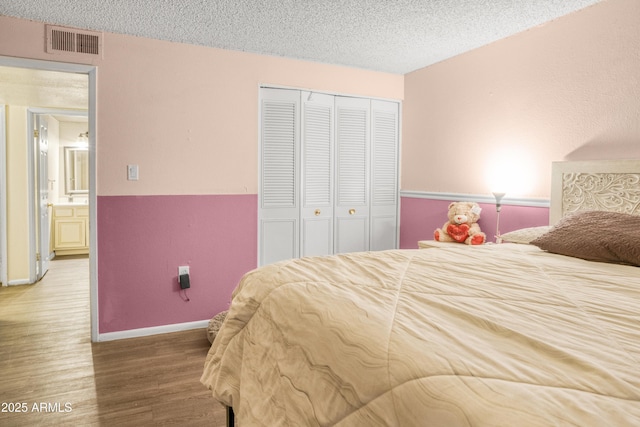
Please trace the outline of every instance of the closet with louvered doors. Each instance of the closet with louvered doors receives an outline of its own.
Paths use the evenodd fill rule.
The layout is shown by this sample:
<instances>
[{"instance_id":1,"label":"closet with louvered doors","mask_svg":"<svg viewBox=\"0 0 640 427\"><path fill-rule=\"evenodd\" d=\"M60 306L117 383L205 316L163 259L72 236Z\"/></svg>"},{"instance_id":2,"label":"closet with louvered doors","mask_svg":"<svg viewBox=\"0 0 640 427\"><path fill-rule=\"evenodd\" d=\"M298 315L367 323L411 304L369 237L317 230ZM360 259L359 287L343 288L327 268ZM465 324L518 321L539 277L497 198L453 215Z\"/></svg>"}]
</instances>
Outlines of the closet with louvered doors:
<instances>
[{"instance_id":1,"label":"closet with louvered doors","mask_svg":"<svg viewBox=\"0 0 640 427\"><path fill-rule=\"evenodd\" d=\"M289 258L359 251L388 249L397 247L398 177L398 103L393 102L286 89L260 88L260 160L258 262L263 265Z\"/></svg>"}]
</instances>

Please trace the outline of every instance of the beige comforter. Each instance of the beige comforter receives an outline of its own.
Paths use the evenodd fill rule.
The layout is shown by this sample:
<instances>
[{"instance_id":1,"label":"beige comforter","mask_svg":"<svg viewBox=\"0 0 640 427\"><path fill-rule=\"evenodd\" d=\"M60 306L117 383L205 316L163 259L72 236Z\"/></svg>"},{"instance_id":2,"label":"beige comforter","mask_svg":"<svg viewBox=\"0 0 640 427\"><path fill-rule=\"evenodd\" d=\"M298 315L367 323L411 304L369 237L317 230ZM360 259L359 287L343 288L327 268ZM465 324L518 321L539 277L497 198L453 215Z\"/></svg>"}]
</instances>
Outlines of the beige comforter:
<instances>
[{"instance_id":1,"label":"beige comforter","mask_svg":"<svg viewBox=\"0 0 640 427\"><path fill-rule=\"evenodd\" d=\"M640 268L591 262L546 253L532 246L507 244L476 247L453 244L446 248L354 254L280 262L248 273L236 289L227 318L208 355L201 381L213 391L214 398L234 408L238 426L301 426L312 425L369 426L640 426Z\"/></svg>"}]
</instances>

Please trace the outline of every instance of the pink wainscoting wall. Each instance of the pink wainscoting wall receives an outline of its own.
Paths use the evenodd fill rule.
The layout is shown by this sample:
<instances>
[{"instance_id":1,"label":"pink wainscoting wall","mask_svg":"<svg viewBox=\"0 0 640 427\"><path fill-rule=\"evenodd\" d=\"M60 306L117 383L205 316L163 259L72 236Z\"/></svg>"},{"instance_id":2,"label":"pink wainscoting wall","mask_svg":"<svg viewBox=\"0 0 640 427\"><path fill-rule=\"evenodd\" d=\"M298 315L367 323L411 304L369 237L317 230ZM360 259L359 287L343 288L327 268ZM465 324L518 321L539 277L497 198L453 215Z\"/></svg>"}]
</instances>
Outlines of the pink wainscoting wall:
<instances>
[{"instance_id":1,"label":"pink wainscoting wall","mask_svg":"<svg viewBox=\"0 0 640 427\"><path fill-rule=\"evenodd\" d=\"M433 239L433 234L436 228L442 227L447 220L448 205L451 201L411 197L401 197L400 242L400 248L405 249L417 248L417 241L422 240L428 240ZM500 232L504 233L521 228L548 225L549 221L549 209L545 207L536 207L509 205L502 205L500 216ZM487 236L487 241L495 241L494 237L496 233L496 210L494 204L478 203L482 209L479 224L482 230Z\"/></svg>"},{"instance_id":2,"label":"pink wainscoting wall","mask_svg":"<svg viewBox=\"0 0 640 427\"><path fill-rule=\"evenodd\" d=\"M102 333L205 320L228 307L232 291L243 274L257 266L257 195L178 195L174 196L98 196L99 257L98 261L99 327ZM191 288L186 292L191 301L184 300L177 281L177 268L184 265L190 266Z\"/></svg>"},{"instance_id":3,"label":"pink wainscoting wall","mask_svg":"<svg viewBox=\"0 0 640 427\"><path fill-rule=\"evenodd\" d=\"M257 195L156 195L150 196L98 196L98 227L101 231L98 246L100 256L98 260L99 327L101 333L105 333L204 320L227 308L234 288L243 275L257 266ZM449 201L409 197L401 197L400 248L407 249L417 248L417 240L433 239L433 231L444 224ZM548 208L503 205L501 215L501 231L548 224ZM495 234L495 205L479 203L483 209L480 224L489 237ZM190 301L185 301L177 281L177 267L183 265L190 266L191 287L187 292Z\"/></svg>"},{"instance_id":4,"label":"pink wainscoting wall","mask_svg":"<svg viewBox=\"0 0 640 427\"><path fill-rule=\"evenodd\" d=\"M232 292L242 275L257 266L257 195L165 195L161 196L98 196L98 227L101 231L98 248L100 254L98 267L99 289L99 327L101 333L105 333L204 320L227 308ZM441 227L446 220L448 201L408 197L401 197L400 249L417 248L417 240L432 239L434 228ZM548 208L540 208L504 205L501 214L501 231L506 232L514 229L548 224ZM495 234L495 205L480 203L483 210L480 225L489 237ZM186 292L191 301L185 301L177 283L177 266L190 265L191 288Z\"/></svg>"}]
</instances>

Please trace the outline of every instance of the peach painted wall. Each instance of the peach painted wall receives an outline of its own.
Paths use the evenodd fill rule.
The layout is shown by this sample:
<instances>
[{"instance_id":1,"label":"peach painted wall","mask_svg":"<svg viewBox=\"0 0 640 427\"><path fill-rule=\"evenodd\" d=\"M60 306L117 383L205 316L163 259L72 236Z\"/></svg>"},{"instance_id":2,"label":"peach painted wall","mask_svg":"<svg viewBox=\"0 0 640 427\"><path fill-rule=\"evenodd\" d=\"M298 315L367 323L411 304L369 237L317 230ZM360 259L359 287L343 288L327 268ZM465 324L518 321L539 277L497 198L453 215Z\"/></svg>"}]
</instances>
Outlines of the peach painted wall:
<instances>
[{"instance_id":1,"label":"peach painted wall","mask_svg":"<svg viewBox=\"0 0 640 427\"><path fill-rule=\"evenodd\" d=\"M258 87L263 84L297 87L346 94L395 99L402 99L404 95L404 76L282 58L105 33L103 42L104 60L82 61L98 67L97 195L182 194L257 194ZM78 62L74 59L44 53L45 24L0 16L0 55L66 62ZM140 180L134 183L126 180L126 164L139 164Z\"/></svg>"},{"instance_id":2,"label":"peach painted wall","mask_svg":"<svg viewBox=\"0 0 640 427\"><path fill-rule=\"evenodd\" d=\"M99 194L256 194L258 182L258 90L260 83L307 88L315 90L400 99L403 95L403 76L372 72L307 62L109 34L105 39L108 59L99 69L100 119L98 156ZM140 182L126 182L125 164L140 164Z\"/></svg>"},{"instance_id":3,"label":"peach painted wall","mask_svg":"<svg viewBox=\"0 0 640 427\"><path fill-rule=\"evenodd\" d=\"M495 160L506 154L517 169L530 168L533 179L531 185L510 190L511 195L549 198L551 161L617 158L640 158L640 0L609 0L541 26L412 73L405 75L405 98L403 109L402 189L419 191L488 194L491 190L487 177L489 171L505 168L505 163L494 165Z\"/></svg>"}]
</instances>

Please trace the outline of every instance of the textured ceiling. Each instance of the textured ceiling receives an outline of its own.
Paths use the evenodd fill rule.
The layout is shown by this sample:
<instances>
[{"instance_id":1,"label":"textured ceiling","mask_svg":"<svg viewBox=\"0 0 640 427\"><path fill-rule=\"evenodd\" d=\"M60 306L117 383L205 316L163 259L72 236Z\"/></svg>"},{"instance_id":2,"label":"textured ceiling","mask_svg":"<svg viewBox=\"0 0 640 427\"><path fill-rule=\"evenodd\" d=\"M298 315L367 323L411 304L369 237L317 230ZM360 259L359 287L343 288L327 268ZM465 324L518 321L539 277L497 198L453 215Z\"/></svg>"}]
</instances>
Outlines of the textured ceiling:
<instances>
[{"instance_id":1,"label":"textured ceiling","mask_svg":"<svg viewBox=\"0 0 640 427\"><path fill-rule=\"evenodd\" d=\"M71 27L132 35L164 40L279 56L402 74L421 68L547 22L603 0L134 0L0 0L0 14Z\"/></svg>"}]
</instances>

